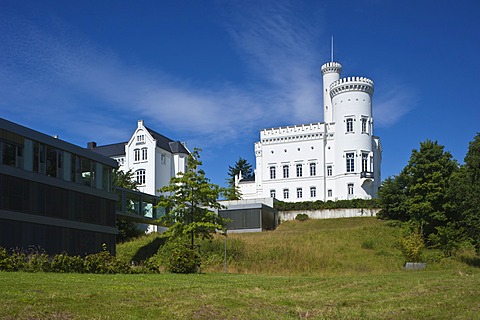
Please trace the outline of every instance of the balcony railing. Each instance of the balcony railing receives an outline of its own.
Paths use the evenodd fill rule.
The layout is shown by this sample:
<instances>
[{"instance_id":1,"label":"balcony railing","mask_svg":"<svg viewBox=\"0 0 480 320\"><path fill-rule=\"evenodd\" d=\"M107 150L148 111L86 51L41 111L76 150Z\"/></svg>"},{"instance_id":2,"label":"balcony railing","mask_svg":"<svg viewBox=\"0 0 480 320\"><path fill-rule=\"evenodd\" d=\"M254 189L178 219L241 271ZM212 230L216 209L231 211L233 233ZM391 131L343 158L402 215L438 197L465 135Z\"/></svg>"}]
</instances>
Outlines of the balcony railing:
<instances>
[{"instance_id":1,"label":"balcony railing","mask_svg":"<svg viewBox=\"0 0 480 320\"><path fill-rule=\"evenodd\" d=\"M362 171L360 175L361 178L373 179L374 178L374 174L373 172L363 171Z\"/></svg>"}]
</instances>

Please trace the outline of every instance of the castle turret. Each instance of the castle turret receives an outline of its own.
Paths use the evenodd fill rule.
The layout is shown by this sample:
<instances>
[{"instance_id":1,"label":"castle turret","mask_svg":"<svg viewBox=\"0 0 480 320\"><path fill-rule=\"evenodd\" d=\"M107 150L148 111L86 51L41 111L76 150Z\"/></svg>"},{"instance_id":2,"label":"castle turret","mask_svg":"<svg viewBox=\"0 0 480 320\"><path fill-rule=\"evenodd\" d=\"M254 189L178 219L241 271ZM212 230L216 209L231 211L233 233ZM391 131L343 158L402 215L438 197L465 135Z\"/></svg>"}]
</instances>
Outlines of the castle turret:
<instances>
[{"instance_id":1,"label":"castle turret","mask_svg":"<svg viewBox=\"0 0 480 320\"><path fill-rule=\"evenodd\" d=\"M342 65L337 62L329 62L322 65L321 70L323 78L323 87L324 93L323 91L324 101L324 122L329 123L333 122L334 116L334 112L333 107L331 102L330 91L330 87L332 83L340 79L341 69L342 71Z\"/></svg>"}]
</instances>

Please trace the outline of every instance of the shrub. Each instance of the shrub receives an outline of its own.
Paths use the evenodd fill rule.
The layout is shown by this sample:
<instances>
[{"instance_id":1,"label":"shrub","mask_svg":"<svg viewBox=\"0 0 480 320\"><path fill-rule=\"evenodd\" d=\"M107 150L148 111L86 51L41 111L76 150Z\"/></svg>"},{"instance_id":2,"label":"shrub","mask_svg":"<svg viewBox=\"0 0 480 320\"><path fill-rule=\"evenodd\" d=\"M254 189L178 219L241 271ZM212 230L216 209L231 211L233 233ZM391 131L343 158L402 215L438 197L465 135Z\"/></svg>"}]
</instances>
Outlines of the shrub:
<instances>
[{"instance_id":1,"label":"shrub","mask_svg":"<svg viewBox=\"0 0 480 320\"><path fill-rule=\"evenodd\" d=\"M50 260L48 255L44 253L31 253L33 254L26 255L26 261L24 265L23 271L30 272L47 272L51 271L51 265Z\"/></svg>"},{"instance_id":2,"label":"shrub","mask_svg":"<svg viewBox=\"0 0 480 320\"><path fill-rule=\"evenodd\" d=\"M309 217L307 214L301 213L299 214L297 214L295 218L296 220L300 221L304 221L310 218Z\"/></svg>"},{"instance_id":3,"label":"shrub","mask_svg":"<svg viewBox=\"0 0 480 320\"><path fill-rule=\"evenodd\" d=\"M157 265L164 265L167 271L174 273L195 273L201 264L201 260L197 251L189 245L185 239L176 239L170 238L165 245L161 247L156 256Z\"/></svg>"},{"instance_id":4,"label":"shrub","mask_svg":"<svg viewBox=\"0 0 480 320\"><path fill-rule=\"evenodd\" d=\"M401 250L408 262L420 262L422 253L425 247L423 239L420 233L413 232L408 235L405 235L401 237L399 242Z\"/></svg>"},{"instance_id":5,"label":"shrub","mask_svg":"<svg viewBox=\"0 0 480 320\"><path fill-rule=\"evenodd\" d=\"M62 253L54 256L51 265L51 270L54 272L65 273L69 272L78 273L84 273L84 262L82 258L78 256L70 256L66 253Z\"/></svg>"},{"instance_id":6,"label":"shrub","mask_svg":"<svg viewBox=\"0 0 480 320\"><path fill-rule=\"evenodd\" d=\"M8 251L4 248L0 246L0 270L5 271L9 271L10 269L10 265Z\"/></svg>"}]
</instances>

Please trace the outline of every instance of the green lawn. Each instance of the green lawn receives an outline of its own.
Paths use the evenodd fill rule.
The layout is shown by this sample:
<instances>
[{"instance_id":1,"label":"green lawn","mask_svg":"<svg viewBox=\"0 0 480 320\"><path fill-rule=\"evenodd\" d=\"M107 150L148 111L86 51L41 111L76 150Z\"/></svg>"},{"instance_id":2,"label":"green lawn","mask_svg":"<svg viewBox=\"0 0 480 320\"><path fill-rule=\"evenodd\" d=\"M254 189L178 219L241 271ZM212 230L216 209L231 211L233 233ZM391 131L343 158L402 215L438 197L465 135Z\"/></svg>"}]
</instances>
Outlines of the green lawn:
<instances>
[{"instance_id":1,"label":"green lawn","mask_svg":"<svg viewBox=\"0 0 480 320\"><path fill-rule=\"evenodd\" d=\"M225 274L197 274L185 275L163 274L129 275L112 275L0 272L0 319L323 319L480 319L480 269L467 267L461 269L442 270L406 271L378 274L322 276L280 276Z\"/></svg>"}]
</instances>

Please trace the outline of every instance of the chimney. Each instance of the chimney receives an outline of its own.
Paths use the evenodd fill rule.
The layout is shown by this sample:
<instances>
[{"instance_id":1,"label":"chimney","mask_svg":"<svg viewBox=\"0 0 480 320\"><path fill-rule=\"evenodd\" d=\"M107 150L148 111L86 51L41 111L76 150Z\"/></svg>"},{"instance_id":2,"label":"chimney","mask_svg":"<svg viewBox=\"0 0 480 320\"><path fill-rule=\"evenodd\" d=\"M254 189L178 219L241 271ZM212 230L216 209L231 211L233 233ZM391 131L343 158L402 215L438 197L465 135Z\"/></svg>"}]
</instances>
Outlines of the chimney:
<instances>
[{"instance_id":1,"label":"chimney","mask_svg":"<svg viewBox=\"0 0 480 320\"><path fill-rule=\"evenodd\" d=\"M87 148L91 150L95 148L96 148L97 144L96 142L88 142L87 144Z\"/></svg>"}]
</instances>

